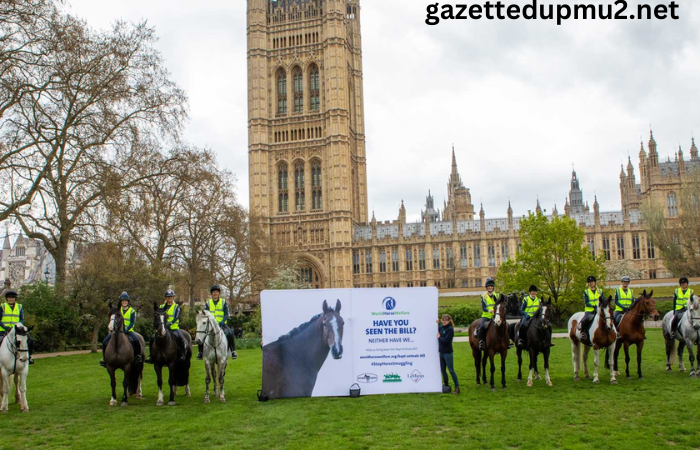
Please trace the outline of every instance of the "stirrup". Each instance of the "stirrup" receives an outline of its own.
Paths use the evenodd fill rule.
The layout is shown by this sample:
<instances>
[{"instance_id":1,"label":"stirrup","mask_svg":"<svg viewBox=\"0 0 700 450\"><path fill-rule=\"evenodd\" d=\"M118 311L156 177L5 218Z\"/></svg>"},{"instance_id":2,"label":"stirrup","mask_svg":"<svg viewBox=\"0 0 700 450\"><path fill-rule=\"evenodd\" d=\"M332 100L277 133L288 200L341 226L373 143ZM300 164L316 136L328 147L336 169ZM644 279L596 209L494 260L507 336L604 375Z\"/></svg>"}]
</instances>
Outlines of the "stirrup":
<instances>
[{"instance_id":1,"label":"stirrup","mask_svg":"<svg viewBox=\"0 0 700 450\"><path fill-rule=\"evenodd\" d=\"M518 338L518 342L517 345L521 347L524 347L525 343L524 345L524 340L520 338L519 340Z\"/></svg>"},{"instance_id":2,"label":"stirrup","mask_svg":"<svg viewBox=\"0 0 700 450\"><path fill-rule=\"evenodd\" d=\"M104 359L103 359L99 361L99 366L106 368L106 363Z\"/></svg>"},{"instance_id":3,"label":"stirrup","mask_svg":"<svg viewBox=\"0 0 700 450\"><path fill-rule=\"evenodd\" d=\"M199 360L203 360L203 356L202 352L198 352L196 359Z\"/></svg>"},{"instance_id":4,"label":"stirrup","mask_svg":"<svg viewBox=\"0 0 700 450\"><path fill-rule=\"evenodd\" d=\"M33 358L30 357L28 361L29 366L30 365L34 365L35 362Z\"/></svg>"},{"instance_id":5,"label":"stirrup","mask_svg":"<svg viewBox=\"0 0 700 450\"><path fill-rule=\"evenodd\" d=\"M238 355L236 351L234 350L233 349L231 356L232 360L234 360L238 358Z\"/></svg>"},{"instance_id":6,"label":"stirrup","mask_svg":"<svg viewBox=\"0 0 700 450\"><path fill-rule=\"evenodd\" d=\"M143 359L141 355L136 355L134 359L137 364L139 364L143 362Z\"/></svg>"},{"instance_id":7,"label":"stirrup","mask_svg":"<svg viewBox=\"0 0 700 450\"><path fill-rule=\"evenodd\" d=\"M152 356L148 356L145 361L146 364L153 364L153 361Z\"/></svg>"}]
</instances>

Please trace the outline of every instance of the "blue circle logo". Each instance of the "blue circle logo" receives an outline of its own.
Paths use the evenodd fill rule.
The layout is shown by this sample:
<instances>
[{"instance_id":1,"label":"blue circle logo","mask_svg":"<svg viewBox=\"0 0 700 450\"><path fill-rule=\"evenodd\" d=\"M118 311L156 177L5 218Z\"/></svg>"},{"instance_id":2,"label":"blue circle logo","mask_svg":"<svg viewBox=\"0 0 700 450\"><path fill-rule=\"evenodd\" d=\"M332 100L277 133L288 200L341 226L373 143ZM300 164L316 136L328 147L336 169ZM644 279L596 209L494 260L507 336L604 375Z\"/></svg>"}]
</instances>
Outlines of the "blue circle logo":
<instances>
[{"instance_id":1,"label":"blue circle logo","mask_svg":"<svg viewBox=\"0 0 700 450\"><path fill-rule=\"evenodd\" d=\"M393 310L396 306L396 301L394 298L390 297L386 297L382 302L387 311Z\"/></svg>"}]
</instances>

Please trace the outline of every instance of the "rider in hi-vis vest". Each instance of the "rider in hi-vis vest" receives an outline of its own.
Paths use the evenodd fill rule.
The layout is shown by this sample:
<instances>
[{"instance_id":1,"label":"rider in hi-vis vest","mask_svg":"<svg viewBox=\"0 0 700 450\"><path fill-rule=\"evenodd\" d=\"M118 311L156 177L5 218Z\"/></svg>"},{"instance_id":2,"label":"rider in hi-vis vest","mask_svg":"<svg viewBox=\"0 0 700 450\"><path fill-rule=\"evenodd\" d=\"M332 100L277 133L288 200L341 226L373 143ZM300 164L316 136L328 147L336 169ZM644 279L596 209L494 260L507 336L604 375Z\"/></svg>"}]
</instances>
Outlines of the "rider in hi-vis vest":
<instances>
[{"instance_id":1,"label":"rider in hi-vis vest","mask_svg":"<svg viewBox=\"0 0 700 450\"><path fill-rule=\"evenodd\" d=\"M629 287L630 282L631 280L629 276L623 276L621 279L621 287L615 290L615 302L614 319L616 328L619 328L620 321L625 313L629 312L630 309L634 300L633 291Z\"/></svg>"},{"instance_id":2,"label":"rider in hi-vis vest","mask_svg":"<svg viewBox=\"0 0 700 450\"><path fill-rule=\"evenodd\" d=\"M18 295L16 291L9 289L5 290L5 296L6 302L0 305L0 342L5 336L15 325L20 324L24 325L24 311L22 305L16 302ZM33 352L33 339L30 337L28 341L28 348L29 364L34 364L34 360L30 357Z\"/></svg>"},{"instance_id":3,"label":"rider in hi-vis vest","mask_svg":"<svg viewBox=\"0 0 700 450\"><path fill-rule=\"evenodd\" d=\"M167 318L166 325L165 323L166 328L172 332L178 351L178 358L181 362L186 360L186 352L187 344L179 330L179 323L181 312L180 306L174 302L175 294L172 289L168 289L165 293L165 303L159 306L160 308L165 310ZM152 364L152 358L150 355L145 362ZM151 341L151 347L155 339L155 334L154 337ZM148 350L150 350L152 355L152 347Z\"/></svg>"},{"instance_id":4,"label":"rider in hi-vis vest","mask_svg":"<svg viewBox=\"0 0 700 450\"><path fill-rule=\"evenodd\" d=\"M228 327L227 322L229 315L229 310L226 300L220 297L220 288L217 284L210 287L210 294L213 296L205 303L205 310L210 311L226 336L229 348L232 354L232 359L236 359L238 355L235 349L235 337L232 330ZM203 359L203 343L198 345L198 352L197 359Z\"/></svg>"},{"instance_id":5,"label":"rider in hi-vis vest","mask_svg":"<svg viewBox=\"0 0 700 450\"><path fill-rule=\"evenodd\" d=\"M477 334L479 341L479 347L481 350L485 350L486 346L485 340L489 325L495 314L495 304L499 297L499 294L495 293L495 281L491 278L487 278L486 285L486 291L481 296L481 302L482 312L481 321L478 326L477 330Z\"/></svg>"},{"instance_id":6,"label":"rider in hi-vis vest","mask_svg":"<svg viewBox=\"0 0 700 450\"><path fill-rule=\"evenodd\" d=\"M597 308L599 300L602 295L602 290L597 288L596 285L597 280L595 276L590 276L586 279L589 287L584 291L583 298L584 296L585 311L584 316L578 326L579 330L583 339L587 341L590 327L594 318L597 313Z\"/></svg>"},{"instance_id":7,"label":"rider in hi-vis vest","mask_svg":"<svg viewBox=\"0 0 700 450\"><path fill-rule=\"evenodd\" d=\"M133 332L136 320L136 313L130 304L130 298L127 292L123 292L120 296L120 306L119 311L124 319L125 333L127 336L134 349L135 361L137 363L141 363L142 361L139 338ZM105 350L112 336L111 334L108 334L102 342L102 349L103 357L99 364L101 367L106 367L104 356Z\"/></svg>"},{"instance_id":8,"label":"rider in hi-vis vest","mask_svg":"<svg viewBox=\"0 0 700 450\"><path fill-rule=\"evenodd\" d=\"M527 334L527 329L531 319L541 304L541 300L537 297L538 289L535 285L531 285L529 289L529 295L524 296L521 300L522 302L520 312L522 317L520 323L518 335L518 344L520 347L524 347Z\"/></svg>"},{"instance_id":9,"label":"rider in hi-vis vest","mask_svg":"<svg viewBox=\"0 0 700 450\"><path fill-rule=\"evenodd\" d=\"M693 294L693 290L688 288L688 278L682 276L679 280L680 288L674 289L673 308L674 314L671 326L671 338L675 339L678 325L683 315L687 309L688 302Z\"/></svg>"}]
</instances>

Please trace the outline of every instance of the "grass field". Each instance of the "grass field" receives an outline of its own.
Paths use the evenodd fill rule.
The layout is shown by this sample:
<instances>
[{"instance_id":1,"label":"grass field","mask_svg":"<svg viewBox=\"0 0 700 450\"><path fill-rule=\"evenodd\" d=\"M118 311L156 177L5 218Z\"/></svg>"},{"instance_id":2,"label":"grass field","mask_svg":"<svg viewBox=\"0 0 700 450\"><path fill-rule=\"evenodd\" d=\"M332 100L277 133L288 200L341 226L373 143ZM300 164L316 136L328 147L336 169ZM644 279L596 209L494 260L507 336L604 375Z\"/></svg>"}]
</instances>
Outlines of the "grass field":
<instances>
[{"instance_id":1,"label":"grass field","mask_svg":"<svg viewBox=\"0 0 700 450\"><path fill-rule=\"evenodd\" d=\"M531 389L516 381L515 353L509 353L507 373L508 389L492 392L486 387L476 388L472 359L465 343L455 343L455 362L462 386L461 396L434 394L371 396L358 398L316 398L281 400L260 404L254 399L261 377L261 350L242 350L239 359L229 366L226 404L203 405L203 363L193 362L191 398L177 397L177 407L156 407L155 375L151 366L146 366L143 400L132 400L127 408L109 407L109 380L105 370L97 366L99 355L72 356L38 360L31 369L28 381L29 414L22 414L12 398L9 414L0 417L4 435L0 448L7 449L189 449L232 448L240 449L303 448L327 449L464 448L534 449L554 448L597 449L700 448L700 379L690 379L687 374L664 372L663 345L660 331L651 331L645 349L644 380L620 378L620 385L609 385L609 371L601 371L601 385L573 381L569 341L557 339L552 358L552 388L547 388L541 380Z\"/></svg>"}]
</instances>

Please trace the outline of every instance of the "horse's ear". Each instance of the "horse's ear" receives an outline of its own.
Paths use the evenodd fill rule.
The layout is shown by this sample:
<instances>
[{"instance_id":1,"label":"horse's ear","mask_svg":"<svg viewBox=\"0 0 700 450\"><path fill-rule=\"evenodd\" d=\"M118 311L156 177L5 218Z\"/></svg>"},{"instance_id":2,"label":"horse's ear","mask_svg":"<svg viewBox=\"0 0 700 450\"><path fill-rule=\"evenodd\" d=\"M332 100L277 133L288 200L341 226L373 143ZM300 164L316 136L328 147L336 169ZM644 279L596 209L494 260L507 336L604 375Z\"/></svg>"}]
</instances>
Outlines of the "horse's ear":
<instances>
[{"instance_id":1,"label":"horse's ear","mask_svg":"<svg viewBox=\"0 0 700 450\"><path fill-rule=\"evenodd\" d=\"M199 314L200 312L199 308L197 307L195 307L195 310L196 314Z\"/></svg>"},{"instance_id":2,"label":"horse's ear","mask_svg":"<svg viewBox=\"0 0 700 450\"><path fill-rule=\"evenodd\" d=\"M31 326L27 328L27 331L30 332L35 328L35 326Z\"/></svg>"},{"instance_id":3,"label":"horse's ear","mask_svg":"<svg viewBox=\"0 0 700 450\"><path fill-rule=\"evenodd\" d=\"M653 298L653 290L651 290L648 295L648 298Z\"/></svg>"},{"instance_id":4,"label":"horse's ear","mask_svg":"<svg viewBox=\"0 0 700 450\"><path fill-rule=\"evenodd\" d=\"M154 311L157 311L158 310L158 306L157 302L154 301L153 303L153 307Z\"/></svg>"},{"instance_id":5,"label":"horse's ear","mask_svg":"<svg viewBox=\"0 0 700 450\"><path fill-rule=\"evenodd\" d=\"M341 308L341 303L339 299L337 299L337 301L335 309L336 312L340 312Z\"/></svg>"},{"instance_id":6,"label":"horse's ear","mask_svg":"<svg viewBox=\"0 0 700 450\"><path fill-rule=\"evenodd\" d=\"M328 312L328 305L326 300L324 300L323 305L323 312L324 314Z\"/></svg>"}]
</instances>

